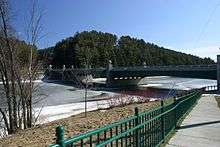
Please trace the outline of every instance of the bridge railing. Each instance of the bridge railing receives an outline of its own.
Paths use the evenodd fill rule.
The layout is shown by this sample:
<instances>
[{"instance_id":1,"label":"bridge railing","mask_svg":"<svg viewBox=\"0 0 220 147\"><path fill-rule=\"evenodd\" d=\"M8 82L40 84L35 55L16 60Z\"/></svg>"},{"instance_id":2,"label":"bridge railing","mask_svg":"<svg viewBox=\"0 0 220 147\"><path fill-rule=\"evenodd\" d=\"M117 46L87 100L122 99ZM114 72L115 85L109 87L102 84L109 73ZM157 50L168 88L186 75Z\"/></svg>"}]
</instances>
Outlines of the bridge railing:
<instances>
[{"instance_id":1,"label":"bridge railing","mask_svg":"<svg viewBox=\"0 0 220 147\"><path fill-rule=\"evenodd\" d=\"M210 64L208 65L175 65L159 66L141 66L125 67L114 67L113 70L144 70L142 69L149 70L168 70L172 69L179 70L177 69L182 70L186 70L188 69L193 70L200 69L200 70L204 69L208 70L206 69L211 69L216 70L217 66L217 64Z\"/></svg>"},{"instance_id":2,"label":"bridge railing","mask_svg":"<svg viewBox=\"0 0 220 147\"><path fill-rule=\"evenodd\" d=\"M204 88L205 93L206 92L217 91L218 90L218 86L216 85L210 85L212 86L208 86Z\"/></svg>"},{"instance_id":3,"label":"bridge railing","mask_svg":"<svg viewBox=\"0 0 220 147\"><path fill-rule=\"evenodd\" d=\"M168 65L162 66L158 65L150 66L136 66L120 67L113 67L113 70L126 70L143 69L172 69L190 69L194 68L207 69L207 68L212 69L216 69L217 65L218 64L209 64L205 65ZM68 68L64 69L67 71L71 70L78 71L86 71L84 70L93 71L102 71L107 69L102 67L101 67L99 68L93 68L89 69L83 68ZM54 68L54 67L50 69L53 71L63 71L63 69L61 68Z\"/></svg>"},{"instance_id":4,"label":"bridge railing","mask_svg":"<svg viewBox=\"0 0 220 147\"><path fill-rule=\"evenodd\" d=\"M174 103L165 104L163 100L161 102L161 106L158 107L152 110L139 113L136 107L134 115L129 117L107 125L97 129L65 139L64 138L64 129L61 125L56 128L56 144L49 145L52 147L63 147L68 145L73 146L82 146L80 147L88 146L92 147L95 146L99 147L104 146L121 146L119 147L128 146L133 146L137 147L146 146L158 146L165 141L166 137L175 129L178 123L184 116L193 106L200 97L201 95L201 90L197 90L191 93L174 99Z\"/></svg>"}]
</instances>

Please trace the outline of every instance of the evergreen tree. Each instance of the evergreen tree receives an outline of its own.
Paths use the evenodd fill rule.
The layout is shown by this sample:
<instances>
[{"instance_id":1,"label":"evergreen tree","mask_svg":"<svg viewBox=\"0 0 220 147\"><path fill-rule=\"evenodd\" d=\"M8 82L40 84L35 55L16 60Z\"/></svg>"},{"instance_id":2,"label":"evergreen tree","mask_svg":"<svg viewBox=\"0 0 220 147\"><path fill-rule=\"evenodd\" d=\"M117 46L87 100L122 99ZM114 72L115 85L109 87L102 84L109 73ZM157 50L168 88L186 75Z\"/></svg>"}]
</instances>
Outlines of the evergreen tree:
<instances>
[{"instance_id":1,"label":"evergreen tree","mask_svg":"<svg viewBox=\"0 0 220 147\"><path fill-rule=\"evenodd\" d=\"M50 59L48 63L53 65L58 68L62 68L63 64L67 67L73 66L80 68L85 67L85 63L89 60L90 66L94 68L99 67L106 67L110 59L114 66L138 66L143 65L144 61L148 65L182 65L205 64L211 64L216 63L209 58L200 58L196 56L175 51L158 46L152 43L147 43L142 39L133 38L129 36L123 36L118 39L116 35L113 34L94 31L82 31L84 32L77 33L72 37L70 37L59 42L53 47L49 48L44 51L40 50L40 54L42 57L43 52L46 52Z\"/></svg>"}]
</instances>

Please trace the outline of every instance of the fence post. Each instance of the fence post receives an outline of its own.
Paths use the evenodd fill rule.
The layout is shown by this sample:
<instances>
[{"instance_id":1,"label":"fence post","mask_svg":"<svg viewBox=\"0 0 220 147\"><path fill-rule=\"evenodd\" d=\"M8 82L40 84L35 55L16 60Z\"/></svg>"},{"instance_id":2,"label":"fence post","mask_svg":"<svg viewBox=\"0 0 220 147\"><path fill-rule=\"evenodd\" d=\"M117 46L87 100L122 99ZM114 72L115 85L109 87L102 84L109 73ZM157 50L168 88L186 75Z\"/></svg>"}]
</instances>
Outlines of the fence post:
<instances>
[{"instance_id":1,"label":"fence post","mask_svg":"<svg viewBox=\"0 0 220 147\"><path fill-rule=\"evenodd\" d=\"M139 129L136 129L135 132L134 136L135 142L135 147L139 147L139 137L140 139L139 133ZM135 122L135 127L139 125L139 112L137 107L135 107L135 117L136 115Z\"/></svg>"},{"instance_id":2,"label":"fence post","mask_svg":"<svg viewBox=\"0 0 220 147\"><path fill-rule=\"evenodd\" d=\"M161 133L163 142L164 144L165 138L165 128L164 115L162 115L161 118ZM161 100L161 114L164 113L164 102L165 101Z\"/></svg>"},{"instance_id":3,"label":"fence post","mask_svg":"<svg viewBox=\"0 0 220 147\"><path fill-rule=\"evenodd\" d=\"M61 147L65 147L64 140L64 127L62 126L58 126L56 129L56 144L57 144Z\"/></svg>"},{"instance_id":4,"label":"fence post","mask_svg":"<svg viewBox=\"0 0 220 147\"><path fill-rule=\"evenodd\" d=\"M175 125L175 130L177 127L177 106L174 110L174 120L175 122L174 121ZM177 102L177 97L174 97L174 108L176 106Z\"/></svg>"}]
</instances>

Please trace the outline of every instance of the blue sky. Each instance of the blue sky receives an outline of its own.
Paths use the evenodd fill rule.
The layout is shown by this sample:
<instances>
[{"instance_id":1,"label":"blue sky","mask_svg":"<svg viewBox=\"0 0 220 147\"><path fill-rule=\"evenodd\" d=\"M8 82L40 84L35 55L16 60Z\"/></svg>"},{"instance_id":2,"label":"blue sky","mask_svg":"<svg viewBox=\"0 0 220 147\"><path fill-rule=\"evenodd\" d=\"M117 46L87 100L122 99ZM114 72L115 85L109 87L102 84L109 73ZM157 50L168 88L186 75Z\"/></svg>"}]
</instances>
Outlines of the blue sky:
<instances>
[{"instance_id":1,"label":"blue sky","mask_svg":"<svg viewBox=\"0 0 220 147\"><path fill-rule=\"evenodd\" d=\"M67 37L72 36L78 31L78 32L86 30L94 30L113 33L119 36L124 35L129 35L133 37L144 39L147 42L152 42L161 46L167 47L174 50L189 53L203 57L211 57L212 59L216 59L216 54L220 52L218 48L220 45L220 0L107 0L49 0L39 0L40 6L44 13L42 23L43 27L43 31L42 35L46 35L38 43L38 48L43 48L55 45L56 42ZM27 11L30 1L28 0L11 0L11 5L14 15L13 24L18 33L21 38L25 38L24 31L24 25L25 19L24 15Z\"/></svg>"}]
</instances>

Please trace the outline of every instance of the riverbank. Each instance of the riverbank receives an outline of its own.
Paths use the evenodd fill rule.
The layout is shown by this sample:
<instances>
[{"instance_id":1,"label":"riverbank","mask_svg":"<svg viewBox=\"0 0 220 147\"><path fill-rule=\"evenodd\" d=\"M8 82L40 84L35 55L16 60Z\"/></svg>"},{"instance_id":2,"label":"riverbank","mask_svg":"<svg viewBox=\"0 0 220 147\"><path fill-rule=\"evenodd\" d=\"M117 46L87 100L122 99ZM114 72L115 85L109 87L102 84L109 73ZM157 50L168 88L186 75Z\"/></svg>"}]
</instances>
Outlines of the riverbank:
<instances>
[{"instance_id":1,"label":"riverbank","mask_svg":"<svg viewBox=\"0 0 220 147\"><path fill-rule=\"evenodd\" d=\"M55 129L56 125L61 124L66 117L71 123L71 118L76 118L72 116L78 114L81 116L83 115L78 113L84 112L84 106L85 108L84 99L85 101L84 95L85 89L79 89L71 85L60 84L56 83L47 83L39 81L39 95L43 95L44 98L35 105L35 113L36 115L40 114L38 121L39 124L46 123L45 125L39 125L39 129L44 129L48 130L50 137L46 136L45 138L51 138L46 142L42 139L42 144L51 143L53 141ZM181 87L185 90L190 88L194 88L203 86L212 85L216 83L216 81L212 80L190 79L170 77L148 77L142 80L144 85L147 85L147 87L171 89L181 89ZM114 91L94 90L90 89L92 90L88 90L88 97L87 110L92 111L89 115L101 111L95 109L101 109L106 107L106 101L108 105L109 104L115 102L108 99L117 95L123 94L137 94L127 89L129 91ZM168 92L164 92L164 90L156 91L148 88L142 92L138 92L138 95L147 95L148 98L154 98L153 100L162 98L166 98L171 95L168 89ZM37 136L30 138L22 138L22 132L18 137L18 144L26 141L30 143L31 138L34 143L35 138L42 138L41 135L47 134L47 132L40 131ZM123 117L122 115L115 113L121 117L116 116L117 119L110 120L105 123L109 123L119 119L128 116L122 113ZM31 136L37 132L32 131L38 128L37 126L32 130L23 131L23 134L27 133ZM13 139L6 139L10 146L11 141L13 146ZM99 126L95 124L93 128L93 126L88 129L92 129ZM133 111L133 107L131 111L128 115L132 115ZM78 123L86 121L83 118ZM28 144L24 146L32 146ZM31 144L37 146L37 145L33 143ZM71 124L74 125L75 121ZM154 96L160 96L155 98ZM62 120L56 120L60 118ZM102 123L98 125L105 124ZM50 128L49 126L53 126Z\"/></svg>"},{"instance_id":2,"label":"riverbank","mask_svg":"<svg viewBox=\"0 0 220 147\"><path fill-rule=\"evenodd\" d=\"M220 96L215 96L215 98L218 104L219 109L220 107Z\"/></svg>"},{"instance_id":3,"label":"riverbank","mask_svg":"<svg viewBox=\"0 0 220 147\"><path fill-rule=\"evenodd\" d=\"M65 128L65 138L88 131L113 122L123 118L125 118L129 116L134 114L134 107L138 107L140 111L145 111L152 108L159 106L159 102L157 101L153 101L155 102L149 102L136 104L132 104L122 107L117 107L109 109L103 110L98 110L92 111L87 113L87 117L85 118L83 113L73 116L48 123L36 126L36 127L22 131L21 131L14 135L1 139L0 140L0 145L5 146L16 146L14 147L22 146L26 146L35 147L44 146L55 142L55 128L59 125L63 125Z\"/></svg>"}]
</instances>

